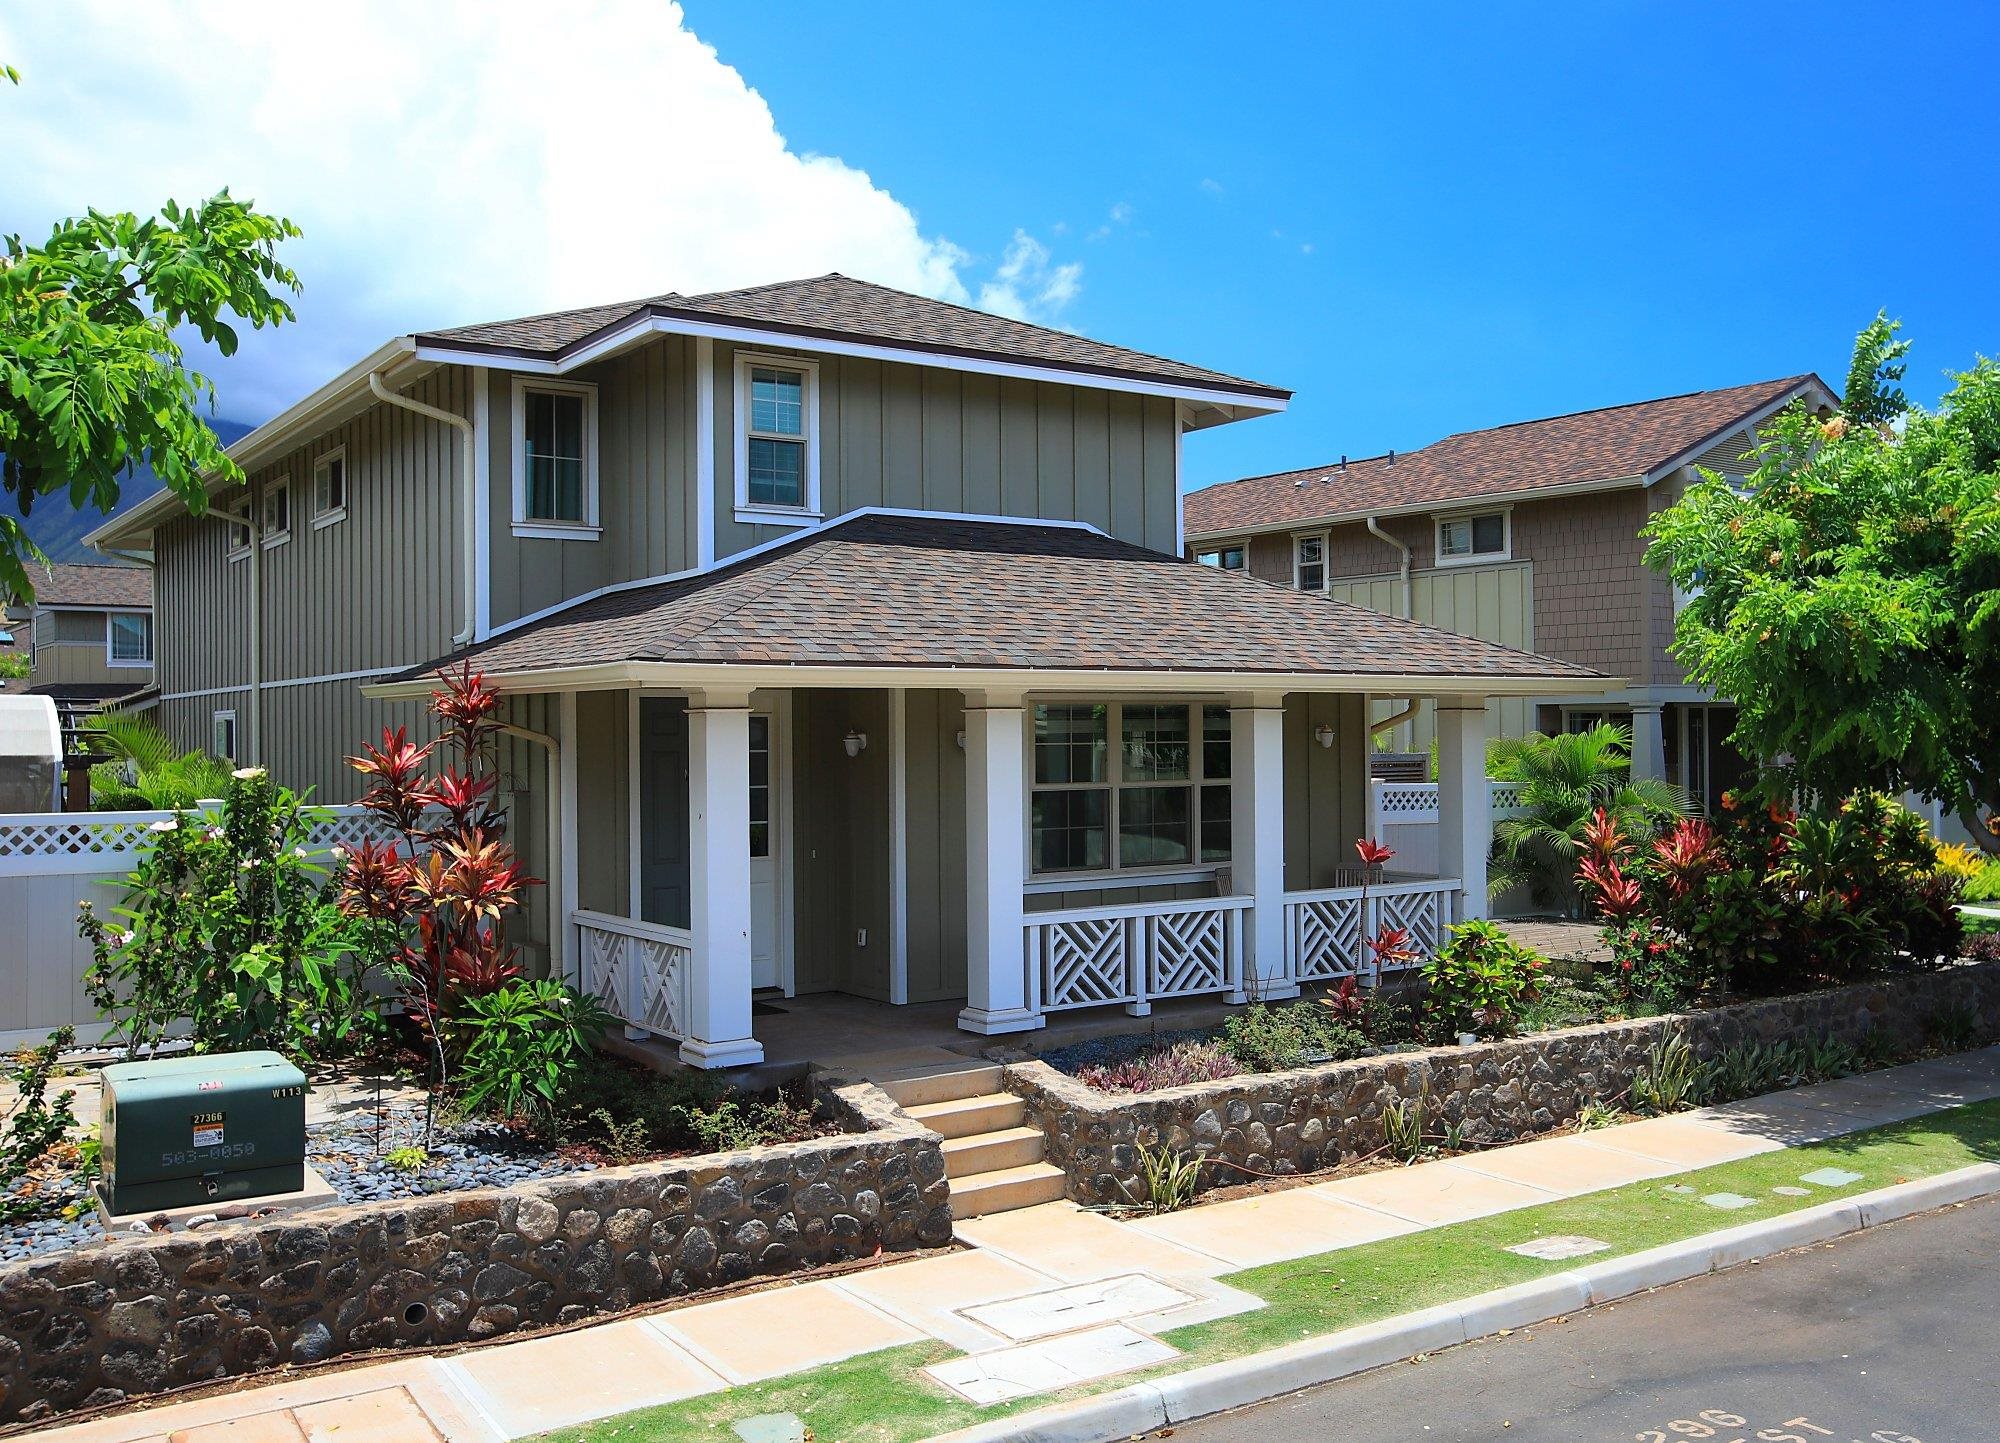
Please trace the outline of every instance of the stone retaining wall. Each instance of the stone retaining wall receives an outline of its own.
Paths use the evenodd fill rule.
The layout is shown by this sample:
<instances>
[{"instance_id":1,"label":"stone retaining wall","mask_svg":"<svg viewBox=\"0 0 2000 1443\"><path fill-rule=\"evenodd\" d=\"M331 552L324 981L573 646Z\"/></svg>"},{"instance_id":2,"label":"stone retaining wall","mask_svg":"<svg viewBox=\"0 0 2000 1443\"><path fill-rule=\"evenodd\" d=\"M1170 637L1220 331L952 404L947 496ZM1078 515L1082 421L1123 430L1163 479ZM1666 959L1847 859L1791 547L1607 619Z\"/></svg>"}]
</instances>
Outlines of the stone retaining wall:
<instances>
[{"instance_id":1,"label":"stone retaining wall","mask_svg":"<svg viewBox=\"0 0 2000 1443\"><path fill-rule=\"evenodd\" d=\"M1029 1120L1046 1133L1046 1160L1067 1173L1067 1196L1082 1203L1143 1202L1136 1145L1144 1143L1237 1165L1203 1169L1207 1186L1316 1171L1383 1146L1383 1109L1428 1094L1427 1128L1462 1123L1467 1140L1497 1143L1544 1132L1573 1121L1586 1101L1618 1096L1645 1066L1652 1045L1678 1031L1704 1059L1740 1043L1833 1037L1855 1044L1878 1032L1898 1047L1921 1044L1927 1020L1948 1008L1967 1007L1976 1018L1980 1043L2000 1038L2000 965L1979 963L1822 992L1752 1002L1701 1013L1603 1024L1462 1048L1433 1048L1136 1094L1099 1092L1039 1060L1010 1065L1006 1085L1027 1099Z\"/></svg>"},{"instance_id":2,"label":"stone retaining wall","mask_svg":"<svg viewBox=\"0 0 2000 1443\"><path fill-rule=\"evenodd\" d=\"M744 1278L947 1242L953 1232L940 1141L869 1084L842 1082L822 1092L850 1133L754 1150L576 1174L509 1188L326 1209L184 1233L112 1242L55 1258L0 1265L0 1421L34 1420L186 1384L373 1349L470 1341L533 1325L565 1323Z\"/></svg>"}]
</instances>

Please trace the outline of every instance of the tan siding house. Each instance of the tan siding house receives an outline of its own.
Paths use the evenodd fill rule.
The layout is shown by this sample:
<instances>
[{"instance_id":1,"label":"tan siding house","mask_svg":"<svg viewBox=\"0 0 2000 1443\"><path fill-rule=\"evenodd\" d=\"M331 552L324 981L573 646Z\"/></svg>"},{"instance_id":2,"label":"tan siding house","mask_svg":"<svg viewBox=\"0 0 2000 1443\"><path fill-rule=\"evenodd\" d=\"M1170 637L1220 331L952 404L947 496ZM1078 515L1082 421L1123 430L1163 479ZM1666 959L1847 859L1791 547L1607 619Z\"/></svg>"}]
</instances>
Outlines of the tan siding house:
<instances>
[{"instance_id":1,"label":"tan siding house","mask_svg":"<svg viewBox=\"0 0 2000 1443\"><path fill-rule=\"evenodd\" d=\"M97 545L152 548L162 604L161 713L185 744L222 747L334 802L357 791L343 759L386 725L423 730L422 702L444 669L470 663L506 696L512 726L500 785L527 867L543 879L527 929L532 950L701 1067L755 1061L751 994L838 992L891 1005L964 999L959 1024L983 1034L1030 1029L1060 1010L1207 995L1287 995L1358 966L1357 928L1393 921L1433 946L1451 918L1482 912L1486 788L1463 760L1481 753L1486 699L1588 692L1602 681L1592 669L1530 655L1526 613L1509 649L1194 566L1180 556L1180 454L1187 433L1284 409L1288 393L1259 383L834 276L700 297L673 296L398 338L231 448L249 478L194 518L166 497L99 531ZM1367 828L1366 711L1375 694L1436 696L1451 777L1449 869L1358 894L1351 843Z\"/></svg>"},{"instance_id":2,"label":"tan siding house","mask_svg":"<svg viewBox=\"0 0 2000 1443\"><path fill-rule=\"evenodd\" d=\"M31 656L30 676L10 682L7 689L53 695L60 706L94 707L112 699L143 692L153 681L155 647L151 574L142 566L57 564L39 578L34 601L0 606L0 627L14 636L15 650L26 650Z\"/></svg>"}]
</instances>

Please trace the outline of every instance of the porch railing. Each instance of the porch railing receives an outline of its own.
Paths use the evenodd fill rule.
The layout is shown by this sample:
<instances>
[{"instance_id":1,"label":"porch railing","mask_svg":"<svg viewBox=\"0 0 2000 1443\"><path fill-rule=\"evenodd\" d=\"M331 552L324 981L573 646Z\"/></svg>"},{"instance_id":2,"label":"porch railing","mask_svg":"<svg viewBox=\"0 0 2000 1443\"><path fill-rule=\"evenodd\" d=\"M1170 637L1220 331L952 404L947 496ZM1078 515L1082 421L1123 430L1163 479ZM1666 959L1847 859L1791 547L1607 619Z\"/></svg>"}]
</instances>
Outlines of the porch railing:
<instances>
[{"instance_id":1,"label":"porch railing","mask_svg":"<svg viewBox=\"0 0 2000 1443\"><path fill-rule=\"evenodd\" d=\"M1243 919L1252 899L1233 896L1195 901L1112 905L1028 914L1024 928L1031 1011L1053 1011L1120 1003L1136 1015L1145 1015L1154 999L1220 993L1237 1002L1243 999Z\"/></svg>"},{"instance_id":2,"label":"porch railing","mask_svg":"<svg viewBox=\"0 0 2000 1443\"><path fill-rule=\"evenodd\" d=\"M1336 979L1351 975L1374 975L1365 941L1388 928L1404 928L1409 934L1408 948L1417 955L1406 967L1419 966L1443 945L1452 917L1452 898L1459 885L1455 879L1420 878L1377 882L1365 888L1349 886L1285 894L1285 967L1287 978L1301 982Z\"/></svg>"},{"instance_id":3,"label":"porch railing","mask_svg":"<svg viewBox=\"0 0 2000 1443\"><path fill-rule=\"evenodd\" d=\"M684 1041L694 938L685 930L579 909L570 918L577 935L583 990L595 993L609 1010L630 1026L678 1041Z\"/></svg>"}]
</instances>

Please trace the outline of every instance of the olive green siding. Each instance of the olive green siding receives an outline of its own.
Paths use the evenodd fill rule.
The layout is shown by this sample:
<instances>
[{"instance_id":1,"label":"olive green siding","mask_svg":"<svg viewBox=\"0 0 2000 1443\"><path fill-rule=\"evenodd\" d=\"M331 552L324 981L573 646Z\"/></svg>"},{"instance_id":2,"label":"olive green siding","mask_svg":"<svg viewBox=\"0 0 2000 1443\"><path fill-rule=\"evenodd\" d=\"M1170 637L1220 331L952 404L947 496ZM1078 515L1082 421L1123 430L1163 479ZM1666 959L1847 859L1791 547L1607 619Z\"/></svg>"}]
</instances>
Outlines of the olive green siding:
<instances>
[{"instance_id":1,"label":"olive green siding","mask_svg":"<svg viewBox=\"0 0 2000 1443\"><path fill-rule=\"evenodd\" d=\"M576 699L576 736L569 741L576 751L577 805L577 899L579 907L616 916L637 916L630 908L630 808L633 802L630 776L629 693L622 691L581 692Z\"/></svg>"},{"instance_id":2,"label":"olive green siding","mask_svg":"<svg viewBox=\"0 0 2000 1443\"><path fill-rule=\"evenodd\" d=\"M965 808L966 754L956 743L963 724L963 695L953 691L914 690L904 693L906 725L905 753L906 805L905 855L908 999L917 1003L966 995L966 823Z\"/></svg>"},{"instance_id":3,"label":"olive green siding","mask_svg":"<svg viewBox=\"0 0 2000 1443\"><path fill-rule=\"evenodd\" d=\"M792 748L794 855L794 979L797 992L836 990L887 1001L892 957L890 830L891 800L890 693L884 690L801 690L793 693ZM855 757L848 757L842 740L851 730L866 734L870 744Z\"/></svg>"},{"instance_id":4,"label":"olive green siding","mask_svg":"<svg viewBox=\"0 0 2000 1443\"><path fill-rule=\"evenodd\" d=\"M1174 550L1179 502L1175 477L1178 407L1172 400L874 360L759 348L754 355L794 356L818 362L821 513L829 518L865 506L1084 521L1137 544L1168 552ZM735 348L719 342L714 348L717 553L721 557L788 533L787 527L739 524L735 519Z\"/></svg>"},{"instance_id":5,"label":"olive green siding","mask_svg":"<svg viewBox=\"0 0 2000 1443\"><path fill-rule=\"evenodd\" d=\"M1284 724L1285 887L1293 892L1338 885L1338 869L1358 866L1354 842L1368 834L1367 746L1364 740L1364 698L1352 695L1298 695L1286 698ZM1333 726L1335 741L1331 748L1320 746L1314 734L1321 725Z\"/></svg>"}]
</instances>

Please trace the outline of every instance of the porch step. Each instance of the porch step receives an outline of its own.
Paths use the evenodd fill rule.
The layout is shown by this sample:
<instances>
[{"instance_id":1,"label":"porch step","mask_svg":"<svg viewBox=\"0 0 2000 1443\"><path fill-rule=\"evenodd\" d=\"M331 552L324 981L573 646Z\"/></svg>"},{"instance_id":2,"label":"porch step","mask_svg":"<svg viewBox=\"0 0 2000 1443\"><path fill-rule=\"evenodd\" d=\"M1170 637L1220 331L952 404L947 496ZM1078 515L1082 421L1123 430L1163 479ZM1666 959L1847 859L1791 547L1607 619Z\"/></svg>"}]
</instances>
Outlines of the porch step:
<instances>
[{"instance_id":1,"label":"porch step","mask_svg":"<svg viewBox=\"0 0 2000 1443\"><path fill-rule=\"evenodd\" d=\"M905 1108L910 1116L947 1139L954 1139L1019 1127L1025 1118L1025 1100L1004 1091L945 1101L915 1105Z\"/></svg>"},{"instance_id":2,"label":"porch step","mask_svg":"<svg viewBox=\"0 0 2000 1443\"><path fill-rule=\"evenodd\" d=\"M944 1065L935 1069L915 1070L903 1075L878 1079L878 1085L904 1108L936 1103L955 1101L994 1093L1000 1090L1002 1069L996 1064L968 1060L964 1065Z\"/></svg>"},{"instance_id":3,"label":"porch step","mask_svg":"<svg viewBox=\"0 0 2000 1443\"><path fill-rule=\"evenodd\" d=\"M1035 1163L953 1179L950 1184L950 1202L954 1219L961 1220L1060 1200L1064 1194L1064 1172L1048 1163Z\"/></svg>"},{"instance_id":4,"label":"porch step","mask_svg":"<svg viewBox=\"0 0 2000 1443\"><path fill-rule=\"evenodd\" d=\"M995 1131L945 1140L942 1148L948 1178L957 1179L1004 1171L1041 1162L1044 1154L1044 1135L1037 1127L1016 1126Z\"/></svg>"}]
</instances>

